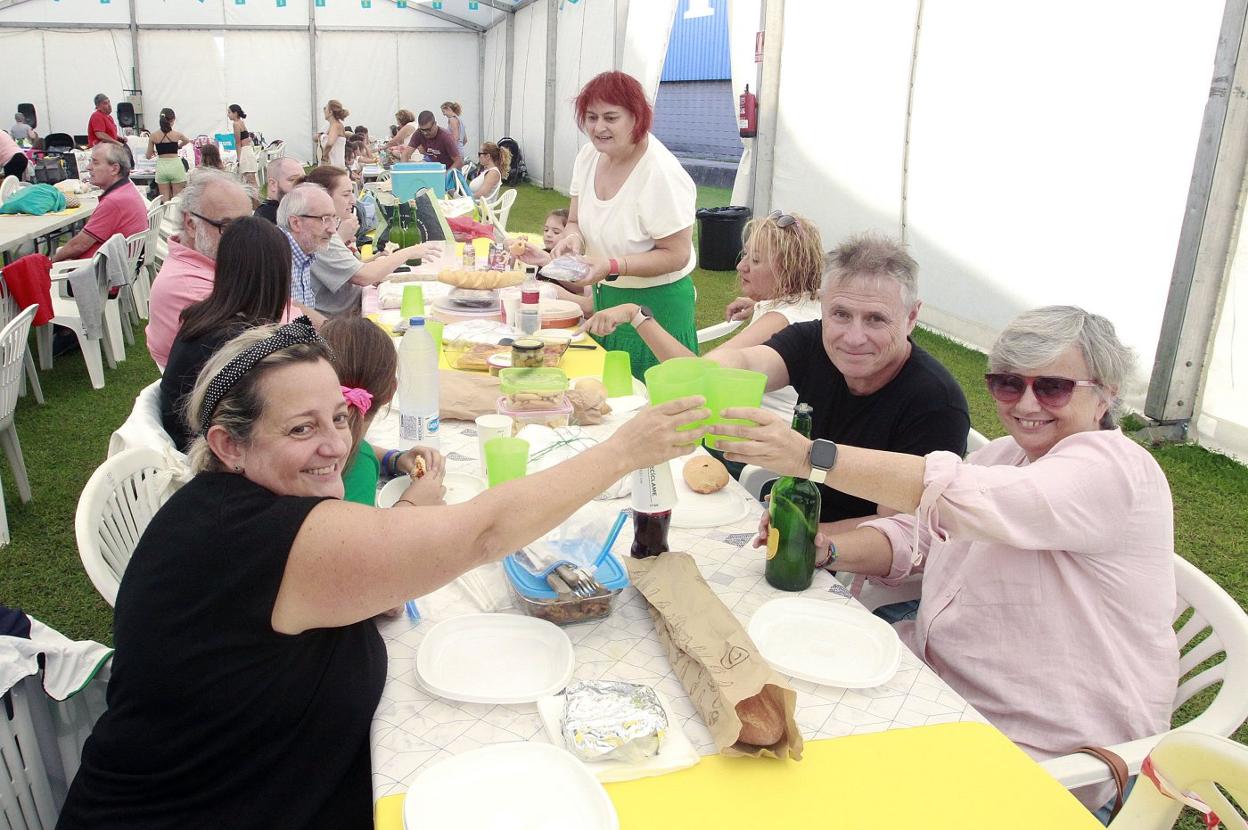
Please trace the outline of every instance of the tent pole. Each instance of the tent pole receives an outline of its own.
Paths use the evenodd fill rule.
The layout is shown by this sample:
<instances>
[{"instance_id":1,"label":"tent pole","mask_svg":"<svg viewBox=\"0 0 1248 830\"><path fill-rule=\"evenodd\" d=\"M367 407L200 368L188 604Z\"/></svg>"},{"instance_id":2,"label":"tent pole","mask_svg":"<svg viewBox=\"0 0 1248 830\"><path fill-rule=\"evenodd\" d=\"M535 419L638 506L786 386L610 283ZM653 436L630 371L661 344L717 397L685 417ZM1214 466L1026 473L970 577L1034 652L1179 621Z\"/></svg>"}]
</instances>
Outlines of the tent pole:
<instances>
[{"instance_id":1,"label":"tent pole","mask_svg":"<svg viewBox=\"0 0 1248 830\"><path fill-rule=\"evenodd\" d=\"M545 116L544 135L544 145L542 187L548 189L554 187L554 166L555 148L554 144L556 99L556 66L558 35L558 16L559 4L558 0L547 0Z\"/></svg>"},{"instance_id":2,"label":"tent pole","mask_svg":"<svg viewBox=\"0 0 1248 830\"><path fill-rule=\"evenodd\" d=\"M318 95L317 82L317 61L316 38L315 0L308 0L308 19L309 63L310 123L313 131L312 136L312 163L316 164L319 160L318 155L319 148L316 141L315 128Z\"/></svg>"},{"instance_id":3,"label":"tent pole","mask_svg":"<svg viewBox=\"0 0 1248 830\"><path fill-rule=\"evenodd\" d=\"M1248 103L1241 92L1248 84L1248 0L1226 0L1209 96L1207 100L1156 354L1145 404L1145 415L1163 425L1159 437L1183 440L1196 405L1228 267L1242 217L1238 204L1248 168Z\"/></svg>"},{"instance_id":4,"label":"tent pole","mask_svg":"<svg viewBox=\"0 0 1248 830\"><path fill-rule=\"evenodd\" d=\"M772 180L774 173L774 146L778 125L778 96L780 85L781 57L783 42L784 12L785 0L762 0L762 29L764 33L763 61L760 67L757 89L759 114L754 148L752 178L752 211L755 216L767 213L772 209Z\"/></svg>"},{"instance_id":5,"label":"tent pole","mask_svg":"<svg viewBox=\"0 0 1248 830\"><path fill-rule=\"evenodd\" d=\"M142 96L142 89L136 8L136 0L129 0L129 27L131 43L132 61L132 77L131 81L133 90L138 96L139 105L136 123L136 131L144 130L144 106Z\"/></svg>"},{"instance_id":6,"label":"tent pole","mask_svg":"<svg viewBox=\"0 0 1248 830\"><path fill-rule=\"evenodd\" d=\"M486 32L481 32L478 36L478 54L479 74L477 106L478 118L478 126L476 143L478 147L487 139L485 132L484 85L486 68L485 64L486 42ZM461 130L464 128L461 121ZM464 163L468 163L465 158Z\"/></svg>"},{"instance_id":7,"label":"tent pole","mask_svg":"<svg viewBox=\"0 0 1248 830\"><path fill-rule=\"evenodd\" d=\"M912 118L919 46L924 6L924 0L918 0L910 64L904 133L902 168L902 181L900 207L899 238L903 245L906 241L908 216L908 180Z\"/></svg>"},{"instance_id":8,"label":"tent pole","mask_svg":"<svg viewBox=\"0 0 1248 830\"><path fill-rule=\"evenodd\" d=\"M511 137L511 111L513 92L514 65L515 29L515 14L509 14L506 19L505 28L505 86L503 120L503 134Z\"/></svg>"}]
</instances>

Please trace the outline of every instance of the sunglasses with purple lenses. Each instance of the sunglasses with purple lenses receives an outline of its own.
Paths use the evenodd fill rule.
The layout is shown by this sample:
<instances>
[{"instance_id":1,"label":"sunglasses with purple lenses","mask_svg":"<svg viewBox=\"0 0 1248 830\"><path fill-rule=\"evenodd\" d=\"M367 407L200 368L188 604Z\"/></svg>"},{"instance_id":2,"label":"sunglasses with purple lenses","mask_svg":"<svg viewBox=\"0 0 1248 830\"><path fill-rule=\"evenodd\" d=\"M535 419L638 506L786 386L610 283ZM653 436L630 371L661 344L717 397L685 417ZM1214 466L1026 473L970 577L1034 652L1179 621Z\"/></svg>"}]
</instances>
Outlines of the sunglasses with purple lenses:
<instances>
[{"instance_id":1,"label":"sunglasses with purple lenses","mask_svg":"<svg viewBox=\"0 0 1248 830\"><path fill-rule=\"evenodd\" d=\"M993 398L1002 403L1014 403L1022 397L1028 387L1031 387L1036 398L1042 405L1055 408L1062 407L1069 402L1076 386L1099 387L1099 383L1092 380L1081 380L1052 376L1025 376L1014 373L987 373L984 377L989 391Z\"/></svg>"}]
</instances>

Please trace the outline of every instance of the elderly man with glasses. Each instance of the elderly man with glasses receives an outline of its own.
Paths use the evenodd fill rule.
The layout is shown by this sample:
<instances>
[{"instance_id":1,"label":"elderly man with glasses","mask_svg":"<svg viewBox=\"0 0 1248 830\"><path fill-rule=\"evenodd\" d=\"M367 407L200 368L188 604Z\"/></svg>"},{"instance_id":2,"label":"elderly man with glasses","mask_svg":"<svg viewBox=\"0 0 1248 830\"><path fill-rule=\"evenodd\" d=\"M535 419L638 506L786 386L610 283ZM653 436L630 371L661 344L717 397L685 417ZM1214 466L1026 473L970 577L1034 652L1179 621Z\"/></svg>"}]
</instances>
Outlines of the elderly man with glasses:
<instances>
[{"instance_id":1,"label":"elderly man with glasses","mask_svg":"<svg viewBox=\"0 0 1248 830\"><path fill-rule=\"evenodd\" d=\"M318 184L305 183L295 186L283 199L278 208L277 223L289 241L292 253L291 302L317 326L324 321L325 316L315 310L315 293L311 271L318 254L327 250L341 223L333 201L327 191Z\"/></svg>"},{"instance_id":2,"label":"elderly man with glasses","mask_svg":"<svg viewBox=\"0 0 1248 830\"><path fill-rule=\"evenodd\" d=\"M131 168L130 157L121 145L100 143L91 151L89 169L92 184L103 189L98 204L82 230L61 247L52 257L53 262L88 258L94 255L101 245L115 234L130 236L147 228L147 206L138 190L129 180Z\"/></svg>"},{"instance_id":3,"label":"elderly man with glasses","mask_svg":"<svg viewBox=\"0 0 1248 830\"><path fill-rule=\"evenodd\" d=\"M169 239L167 255L152 287L146 336L147 347L152 358L163 371L169 356L169 351L180 328L182 311L191 305L205 299L211 294L215 277L217 247L224 229L234 220L251 214L251 202L245 191L233 176L211 168L197 168L190 177L188 185L174 202L181 206L182 229Z\"/></svg>"}]
</instances>

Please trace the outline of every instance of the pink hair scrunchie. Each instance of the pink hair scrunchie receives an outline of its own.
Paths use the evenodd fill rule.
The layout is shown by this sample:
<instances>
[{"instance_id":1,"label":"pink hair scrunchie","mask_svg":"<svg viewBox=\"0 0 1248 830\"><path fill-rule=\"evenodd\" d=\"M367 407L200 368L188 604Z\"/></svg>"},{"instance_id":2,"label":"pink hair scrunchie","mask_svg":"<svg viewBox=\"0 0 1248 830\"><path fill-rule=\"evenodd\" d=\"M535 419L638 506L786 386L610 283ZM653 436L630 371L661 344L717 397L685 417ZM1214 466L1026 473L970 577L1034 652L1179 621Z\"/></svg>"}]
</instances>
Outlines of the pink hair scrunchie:
<instances>
[{"instance_id":1,"label":"pink hair scrunchie","mask_svg":"<svg viewBox=\"0 0 1248 830\"><path fill-rule=\"evenodd\" d=\"M361 415L366 415L371 407L373 400L373 395L365 389L344 386L340 386L345 402L357 409Z\"/></svg>"}]
</instances>

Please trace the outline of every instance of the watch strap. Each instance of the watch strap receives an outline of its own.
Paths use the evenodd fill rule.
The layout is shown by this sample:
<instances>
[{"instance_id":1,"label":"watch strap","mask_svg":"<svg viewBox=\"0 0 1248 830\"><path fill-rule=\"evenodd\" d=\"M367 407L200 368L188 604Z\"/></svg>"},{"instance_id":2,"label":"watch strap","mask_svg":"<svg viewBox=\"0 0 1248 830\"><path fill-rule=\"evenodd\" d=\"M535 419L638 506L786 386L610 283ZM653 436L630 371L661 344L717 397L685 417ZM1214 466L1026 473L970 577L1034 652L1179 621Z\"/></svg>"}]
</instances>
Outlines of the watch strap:
<instances>
[{"instance_id":1,"label":"watch strap","mask_svg":"<svg viewBox=\"0 0 1248 830\"><path fill-rule=\"evenodd\" d=\"M812 465L808 479L818 484L823 484L825 483L828 471L820 468L815 467Z\"/></svg>"},{"instance_id":2,"label":"watch strap","mask_svg":"<svg viewBox=\"0 0 1248 830\"><path fill-rule=\"evenodd\" d=\"M654 319L653 314L649 309L644 306L640 306L631 319L631 324L635 329L637 328L646 321Z\"/></svg>"}]
</instances>

